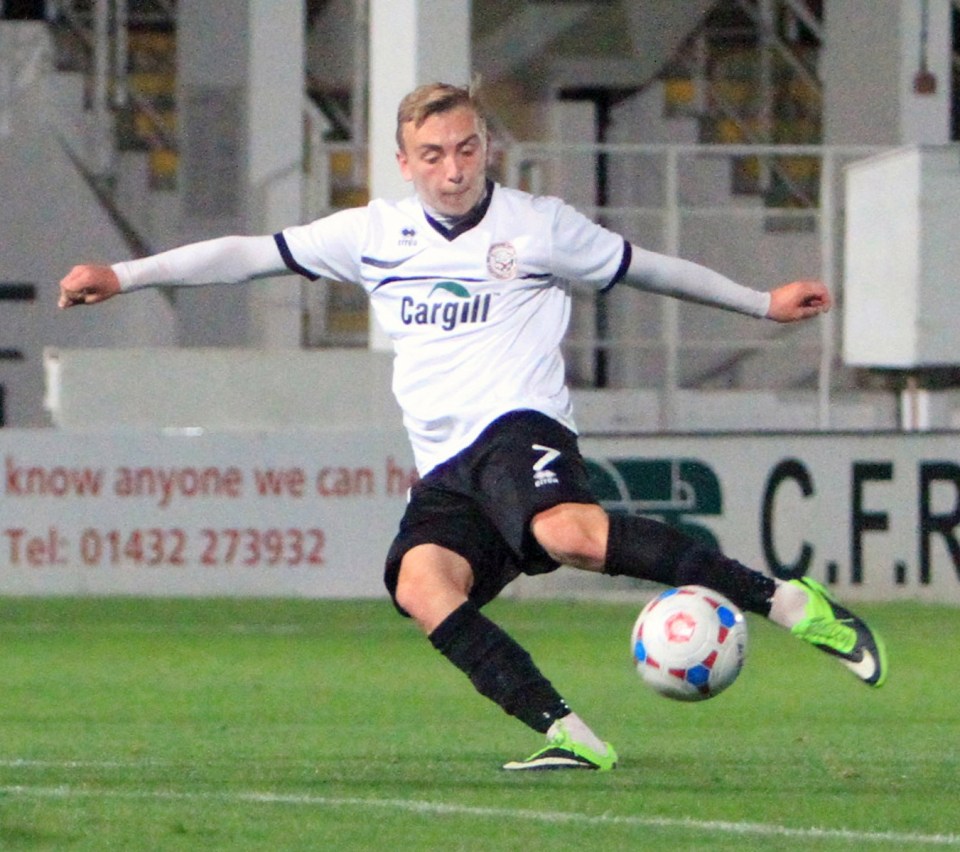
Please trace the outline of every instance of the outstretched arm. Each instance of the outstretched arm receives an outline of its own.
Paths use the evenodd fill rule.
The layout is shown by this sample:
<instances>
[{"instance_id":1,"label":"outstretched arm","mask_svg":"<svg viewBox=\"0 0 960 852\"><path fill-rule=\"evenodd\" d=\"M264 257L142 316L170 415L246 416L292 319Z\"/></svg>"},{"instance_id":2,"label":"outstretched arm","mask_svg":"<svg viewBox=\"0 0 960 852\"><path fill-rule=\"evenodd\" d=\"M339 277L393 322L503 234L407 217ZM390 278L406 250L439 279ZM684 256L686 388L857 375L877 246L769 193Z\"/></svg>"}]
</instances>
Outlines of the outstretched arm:
<instances>
[{"instance_id":1,"label":"outstretched arm","mask_svg":"<svg viewBox=\"0 0 960 852\"><path fill-rule=\"evenodd\" d=\"M120 293L151 286L193 286L217 283L237 283L288 272L273 236L230 236L194 243L144 258L111 265L77 265L61 280L59 306L65 308L83 304L96 304Z\"/></svg>"},{"instance_id":2,"label":"outstretched arm","mask_svg":"<svg viewBox=\"0 0 960 852\"><path fill-rule=\"evenodd\" d=\"M687 260L653 252L631 245L631 261L623 280L625 284L643 290L762 318L768 318L780 322L790 322L811 317L830 309L831 299L826 287L819 281L797 281L782 285L769 292L761 292L744 286L709 268Z\"/></svg>"}]
</instances>

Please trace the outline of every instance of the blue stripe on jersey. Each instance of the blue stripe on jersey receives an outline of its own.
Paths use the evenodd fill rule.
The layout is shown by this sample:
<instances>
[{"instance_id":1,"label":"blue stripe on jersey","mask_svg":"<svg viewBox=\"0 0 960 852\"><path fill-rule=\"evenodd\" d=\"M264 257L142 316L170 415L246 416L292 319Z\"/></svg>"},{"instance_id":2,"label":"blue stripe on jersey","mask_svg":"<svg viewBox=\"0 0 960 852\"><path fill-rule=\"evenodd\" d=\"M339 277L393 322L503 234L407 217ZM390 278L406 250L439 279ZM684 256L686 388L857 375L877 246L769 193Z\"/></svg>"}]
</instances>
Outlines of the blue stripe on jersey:
<instances>
[{"instance_id":1,"label":"blue stripe on jersey","mask_svg":"<svg viewBox=\"0 0 960 852\"><path fill-rule=\"evenodd\" d=\"M360 259L361 263L382 269L392 269L400 266L419 254L419 251L402 259L392 261L384 260L369 256L363 255Z\"/></svg>"},{"instance_id":2,"label":"blue stripe on jersey","mask_svg":"<svg viewBox=\"0 0 960 852\"><path fill-rule=\"evenodd\" d=\"M630 265L632 258L632 246L630 242L625 239L623 253L620 264L614 276L608 285L607 285L599 292L607 292L624 277Z\"/></svg>"},{"instance_id":3,"label":"blue stripe on jersey","mask_svg":"<svg viewBox=\"0 0 960 852\"><path fill-rule=\"evenodd\" d=\"M298 263L294 258L282 233L275 233L274 239L281 256L285 264L290 270L307 278L312 281L318 280L320 276L312 272Z\"/></svg>"},{"instance_id":4,"label":"blue stripe on jersey","mask_svg":"<svg viewBox=\"0 0 960 852\"><path fill-rule=\"evenodd\" d=\"M390 284L398 282L408 282L430 280L437 280L437 278L442 278L453 281L461 281L473 283L483 283L486 279L479 278L470 278L453 276L449 276L427 275L429 276L391 276L380 281L376 286L371 289L371 294L381 288Z\"/></svg>"},{"instance_id":5,"label":"blue stripe on jersey","mask_svg":"<svg viewBox=\"0 0 960 852\"><path fill-rule=\"evenodd\" d=\"M479 278L456 276L448 276L431 275L427 276L391 276L380 281L370 292L372 293L384 286L399 282L407 282L442 279L457 282L483 283L489 280L484 278ZM519 281L524 280L550 280L553 276L549 273L531 274L520 276L515 280Z\"/></svg>"}]
</instances>

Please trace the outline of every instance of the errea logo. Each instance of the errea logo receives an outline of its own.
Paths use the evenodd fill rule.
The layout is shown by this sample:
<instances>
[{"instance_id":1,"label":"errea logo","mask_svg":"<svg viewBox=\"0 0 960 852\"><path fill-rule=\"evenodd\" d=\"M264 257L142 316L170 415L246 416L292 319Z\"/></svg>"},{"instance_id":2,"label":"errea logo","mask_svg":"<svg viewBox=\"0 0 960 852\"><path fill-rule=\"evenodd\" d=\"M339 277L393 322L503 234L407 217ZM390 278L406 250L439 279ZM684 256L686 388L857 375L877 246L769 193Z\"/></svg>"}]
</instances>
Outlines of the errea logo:
<instances>
[{"instance_id":1,"label":"errea logo","mask_svg":"<svg viewBox=\"0 0 960 852\"><path fill-rule=\"evenodd\" d=\"M397 245L404 246L416 246L417 242L416 237L416 230L412 227L405 227L401 229L401 235Z\"/></svg>"},{"instance_id":2,"label":"errea logo","mask_svg":"<svg viewBox=\"0 0 960 852\"><path fill-rule=\"evenodd\" d=\"M405 325L438 326L446 331L451 331L461 325L483 323L487 321L491 304L492 294L472 294L463 284L453 281L439 281L431 290L426 300L419 302L410 296L405 296L401 299L400 310L400 318Z\"/></svg>"}]
</instances>

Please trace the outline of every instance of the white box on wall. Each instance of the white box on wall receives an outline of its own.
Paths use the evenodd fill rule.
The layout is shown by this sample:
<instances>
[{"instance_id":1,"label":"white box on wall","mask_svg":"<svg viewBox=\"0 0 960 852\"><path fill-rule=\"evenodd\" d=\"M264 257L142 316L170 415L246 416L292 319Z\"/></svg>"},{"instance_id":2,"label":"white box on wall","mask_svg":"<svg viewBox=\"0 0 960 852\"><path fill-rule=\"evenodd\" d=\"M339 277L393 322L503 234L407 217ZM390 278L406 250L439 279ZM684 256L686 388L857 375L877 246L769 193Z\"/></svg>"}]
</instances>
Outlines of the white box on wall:
<instances>
[{"instance_id":1,"label":"white box on wall","mask_svg":"<svg viewBox=\"0 0 960 852\"><path fill-rule=\"evenodd\" d=\"M844 362L851 366L906 369L960 364L960 332L956 318L960 297L960 145L916 146L889 152L852 164L846 171L846 209L843 346Z\"/></svg>"}]
</instances>

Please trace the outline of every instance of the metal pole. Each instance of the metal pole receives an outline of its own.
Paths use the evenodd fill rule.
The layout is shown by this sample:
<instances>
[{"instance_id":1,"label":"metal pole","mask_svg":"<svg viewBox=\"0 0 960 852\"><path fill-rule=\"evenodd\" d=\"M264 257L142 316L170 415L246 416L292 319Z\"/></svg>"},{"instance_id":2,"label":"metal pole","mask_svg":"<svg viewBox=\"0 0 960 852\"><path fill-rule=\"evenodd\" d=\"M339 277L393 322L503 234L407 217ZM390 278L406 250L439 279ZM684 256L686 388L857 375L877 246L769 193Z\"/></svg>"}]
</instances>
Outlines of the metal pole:
<instances>
[{"instance_id":1,"label":"metal pole","mask_svg":"<svg viewBox=\"0 0 960 852\"><path fill-rule=\"evenodd\" d=\"M105 177L109 175L112 156L112 143L109 125L110 113L108 100L110 51L109 35L111 0L95 0L94 15L94 67L93 110L95 125L93 135L92 169L98 177Z\"/></svg>"},{"instance_id":2,"label":"metal pole","mask_svg":"<svg viewBox=\"0 0 960 852\"><path fill-rule=\"evenodd\" d=\"M12 114L14 98L13 80L14 76L14 71L13 67L15 52L6 42L10 37L10 27L0 27L0 139L10 135L12 131Z\"/></svg>"},{"instance_id":3,"label":"metal pole","mask_svg":"<svg viewBox=\"0 0 960 852\"><path fill-rule=\"evenodd\" d=\"M759 36L759 100L758 121L762 143L768 145L772 143L773 113L773 100L775 89L773 82L773 38L774 16L771 0L762 0L760 5ZM759 162L760 166L760 192L769 193L772 189L772 171L770 161L767 157L762 157Z\"/></svg>"},{"instance_id":4,"label":"metal pole","mask_svg":"<svg viewBox=\"0 0 960 852\"><path fill-rule=\"evenodd\" d=\"M834 199L836 172L835 154L829 149L824 149L821 162L820 195L820 232L821 278L836 301L835 248L837 216ZM831 427L831 389L833 362L835 351L835 313L832 311L820 317L820 360L818 374L818 426L822 431Z\"/></svg>"},{"instance_id":5,"label":"metal pole","mask_svg":"<svg viewBox=\"0 0 960 852\"><path fill-rule=\"evenodd\" d=\"M679 377L679 304L675 298L662 299L662 338L665 351L665 371L662 404L659 421L661 429L668 430L676 427L676 408ZM679 156L676 147L672 146L666 150L665 200L666 210L664 229L664 252L672 256L680 256L680 223L678 166Z\"/></svg>"},{"instance_id":6,"label":"metal pole","mask_svg":"<svg viewBox=\"0 0 960 852\"><path fill-rule=\"evenodd\" d=\"M595 338L599 343L594 352L594 387L599 388L609 387L611 333L607 294L597 293L595 300L594 328ZM609 200L608 182L609 166L609 156L601 147L596 154L595 163L596 186L595 191L595 203L600 212L598 220L601 224L606 224L603 217L603 211ZM593 99L595 114L595 140L602 146L607 140L607 134L610 121L610 97L605 91L599 91Z\"/></svg>"},{"instance_id":7,"label":"metal pole","mask_svg":"<svg viewBox=\"0 0 960 852\"><path fill-rule=\"evenodd\" d=\"M368 91L369 55L368 43L369 33L369 17L368 0L355 0L354 53L354 68L351 98L351 129L353 153L352 171L354 185L359 186L366 184L366 171Z\"/></svg>"},{"instance_id":8,"label":"metal pole","mask_svg":"<svg viewBox=\"0 0 960 852\"><path fill-rule=\"evenodd\" d=\"M128 84L127 73L129 53L128 25L129 19L128 0L114 0L115 4L114 78L113 104L117 108L123 108L127 106L128 98Z\"/></svg>"}]
</instances>

